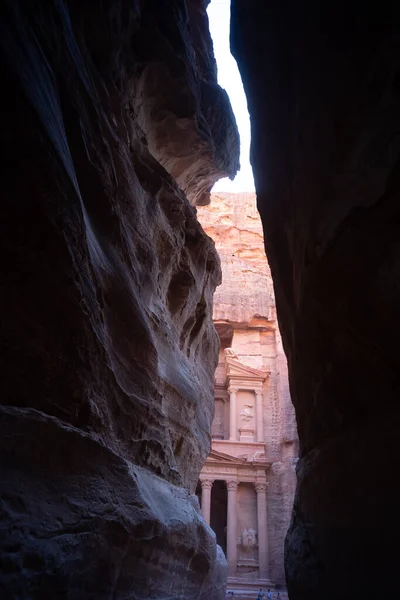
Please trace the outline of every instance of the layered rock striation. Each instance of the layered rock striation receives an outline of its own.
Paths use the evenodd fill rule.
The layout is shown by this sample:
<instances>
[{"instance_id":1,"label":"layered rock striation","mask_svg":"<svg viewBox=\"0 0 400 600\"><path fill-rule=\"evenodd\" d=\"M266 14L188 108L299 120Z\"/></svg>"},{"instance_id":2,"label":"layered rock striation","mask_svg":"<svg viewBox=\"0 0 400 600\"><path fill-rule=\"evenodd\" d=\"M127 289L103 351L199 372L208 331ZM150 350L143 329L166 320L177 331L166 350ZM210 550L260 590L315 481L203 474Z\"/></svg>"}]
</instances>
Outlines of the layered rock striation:
<instances>
[{"instance_id":1,"label":"layered rock striation","mask_svg":"<svg viewBox=\"0 0 400 600\"><path fill-rule=\"evenodd\" d=\"M399 90L399 4L386 2L375 8L357 1L302 5L291 1L277 4L260 1L233 0L232 48L242 74L252 123L252 158L259 208L263 222L267 253L273 277L281 332L288 359L291 395L296 411L300 443L297 490L291 526L286 542L286 571L290 599L374 598L377 594L390 597L397 586L398 502L397 468L399 453L397 437L399 382L398 324L400 315L399 269L400 117Z\"/></svg>"},{"instance_id":2,"label":"layered rock striation","mask_svg":"<svg viewBox=\"0 0 400 600\"><path fill-rule=\"evenodd\" d=\"M222 276L215 248L198 223L193 204L207 202L208 190L217 177L234 174L238 164L238 135L226 95L216 84L215 66L206 20L205 3L105 1L95 8L91 3L8 1L1 7L2 155L2 280L1 311L3 316L1 397L0 582L3 598L42 598L223 599L226 563L210 528L202 521L193 491L210 446L210 430L213 414L213 380L219 345L212 321L212 295Z\"/></svg>"}]
</instances>

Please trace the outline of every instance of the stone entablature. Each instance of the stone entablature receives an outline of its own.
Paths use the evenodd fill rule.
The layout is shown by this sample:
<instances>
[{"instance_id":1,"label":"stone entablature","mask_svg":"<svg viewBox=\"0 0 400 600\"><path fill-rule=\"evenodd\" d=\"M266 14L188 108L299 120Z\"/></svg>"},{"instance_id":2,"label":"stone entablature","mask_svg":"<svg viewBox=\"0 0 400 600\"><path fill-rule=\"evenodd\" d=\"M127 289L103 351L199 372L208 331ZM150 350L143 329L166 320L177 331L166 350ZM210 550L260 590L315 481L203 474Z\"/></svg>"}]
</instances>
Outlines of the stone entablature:
<instances>
[{"instance_id":1,"label":"stone entablature","mask_svg":"<svg viewBox=\"0 0 400 600\"><path fill-rule=\"evenodd\" d=\"M214 447L206 463L201 472L200 481L207 480L215 481L216 480L233 480L245 483L260 483L266 481L266 472L270 465L265 459L250 461L241 458L237 458L223 454L217 451L213 443ZM261 444L255 444L252 446L261 446Z\"/></svg>"},{"instance_id":2,"label":"stone entablature","mask_svg":"<svg viewBox=\"0 0 400 600\"><path fill-rule=\"evenodd\" d=\"M234 458L240 459L248 463L253 462L266 461L266 452L267 444L263 442L244 442L228 440L213 440L212 450L208 460L212 460L212 458L214 451L218 452L220 456L223 455L229 456L231 459Z\"/></svg>"}]
</instances>

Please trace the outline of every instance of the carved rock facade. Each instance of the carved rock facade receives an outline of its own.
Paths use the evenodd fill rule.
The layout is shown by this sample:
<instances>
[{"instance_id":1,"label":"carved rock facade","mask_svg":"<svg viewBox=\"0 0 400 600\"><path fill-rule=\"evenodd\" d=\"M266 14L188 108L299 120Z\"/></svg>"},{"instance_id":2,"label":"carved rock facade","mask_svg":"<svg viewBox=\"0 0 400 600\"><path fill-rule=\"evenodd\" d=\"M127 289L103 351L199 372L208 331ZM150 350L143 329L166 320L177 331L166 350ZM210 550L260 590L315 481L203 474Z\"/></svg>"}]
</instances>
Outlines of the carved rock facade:
<instances>
[{"instance_id":1,"label":"carved rock facade","mask_svg":"<svg viewBox=\"0 0 400 600\"><path fill-rule=\"evenodd\" d=\"M94 8L90 2L7 2L2 4L1 69L3 114L2 135L2 259L3 371L1 379L1 451L0 584L3 598L139 599L156 598L224 598L226 563L212 533L201 518L194 492L199 472L210 449L210 429L213 416L213 377L218 355L218 342L211 316L212 294L220 279L219 261L212 243L199 226L194 209L177 184L188 194L193 204L207 202L209 188L218 177L235 173L238 162L238 135L225 93L217 86L204 2L106 0Z\"/></svg>"},{"instance_id":2,"label":"carved rock facade","mask_svg":"<svg viewBox=\"0 0 400 600\"><path fill-rule=\"evenodd\" d=\"M233 194L213 193L211 205L198 209L199 219L207 233L214 239L222 263L222 284L216 289L213 316L221 343L220 356L215 378L215 413L212 428L212 451L201 472L199 492L203 514L215 531L219 542L226 552L228 561L228 589L247 598L255 598L260 587L280 589L282 597L285 581L283 555L284 539L289 523L295 488L295 468L297 457L297 433L293 406L290 400L287 368L276 317L272 280L264 249L261 221L256 208L255 193Z\"/></svg>"}]
</instances>

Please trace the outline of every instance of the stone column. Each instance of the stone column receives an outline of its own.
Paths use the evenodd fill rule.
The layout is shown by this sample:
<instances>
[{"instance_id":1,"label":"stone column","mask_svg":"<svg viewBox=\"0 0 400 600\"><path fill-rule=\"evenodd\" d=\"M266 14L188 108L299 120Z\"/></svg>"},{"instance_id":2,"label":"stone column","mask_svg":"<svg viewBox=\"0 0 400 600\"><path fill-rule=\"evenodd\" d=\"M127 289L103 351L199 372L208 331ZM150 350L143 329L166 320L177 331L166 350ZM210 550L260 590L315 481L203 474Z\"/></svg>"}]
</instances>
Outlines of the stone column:
<instances>
[{"instance_id":1,"label":"stone column","mask_svg":"<svg viewBox=\"0 0 400 600\"><path fill-rule=\"evenodd\" d=\"M263 419L263 394L261 390L256 390L256 438L257 442L264 442Z\"/></svg>"},{"instance_id":2,"label":"stone column","mask_svg":"<svg viewBox=\"0 0 400 600\"><path fill-rule=\"evenodd\" d=\"M229 412L230 410L230 433L229 440L237 440L237 425L236 416L237 412L236 401L237 388L229 387L230 399Z\"/></svg>"},{"instance_id":3,"label":"stone column","mask_svg":"<svg viewBox=\"0 0 400 600\"><path fill-rule=\"evenodd\" d=\"M230 428L230 412L229 414L230 408L230 404L227 398L225 398L224 403L224 409L225 407L224 416L224 440L228 440L230 436L229 426Z\"/></svg>"},{"instance_id":4,"label":"stone column","mask_svg":"<svg viewBox=\"0 0 400 600\"><path fill-rule=\"evenodd\" d=\"M267 499L266 495L268 483L262 482L264 483L255 483L255 487L257 494L257 498L258 542L259 577L261 579L267 579L268 575L269 565L268 538L267 504Z\"/></svg>"},{"instance_id":5,"label":"stone column","mask_svg":"<svg viewBox=\"0 0 400 600\"><path fill-rule=\"evenodd\" d=\"M237 493L238 481L227 481L226 483L228 492L227 513L227 552L228 572L228 576L233 577L237 577L237 516L236 511Z\"/></svg>"},{"instance_id":6,"label":"stone column","mask_svg":"<svg viewBox=\"0 0 400 600\"><path fill-rule=\"evenodd\" d=\"M204 519L208 525L210 524L211 504L211 495L213 480L200 480L202 491L201 509L202 515Z\"/></svg>"}]
</instances>

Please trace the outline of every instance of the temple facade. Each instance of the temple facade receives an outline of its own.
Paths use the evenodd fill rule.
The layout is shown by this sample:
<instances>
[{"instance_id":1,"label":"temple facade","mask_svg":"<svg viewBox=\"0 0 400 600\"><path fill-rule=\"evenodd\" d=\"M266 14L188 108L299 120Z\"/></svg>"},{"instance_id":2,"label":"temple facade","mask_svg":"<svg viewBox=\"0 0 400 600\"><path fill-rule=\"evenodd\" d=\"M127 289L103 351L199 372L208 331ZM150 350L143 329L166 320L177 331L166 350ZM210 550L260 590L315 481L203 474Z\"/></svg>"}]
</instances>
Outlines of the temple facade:
<instances>
[{"instance_id":1,"label":"temple facade","mask_svg":"<svg viewBox=\"0 0 400 600\"><path fill-rule=\"evenodd\" d=\"M214 531L228 561L228 590L234 591L236 596L251 597L261 588L279 590L284 599L285 582L283 557L284 539L289 524L295 489L295 469L298 447L294 410L290 400L286 361L277 324L272 280L264 249L262 230L254 194L224 194L213 194L211 206L198 208L199 219L205 230L214 240L221 259L223 280L215 295L214 321L221 345L218 366L215 375L215 413L212 429L212 450L202 470L197 490L203 516Z\"/></svg>"}]
</instances>

